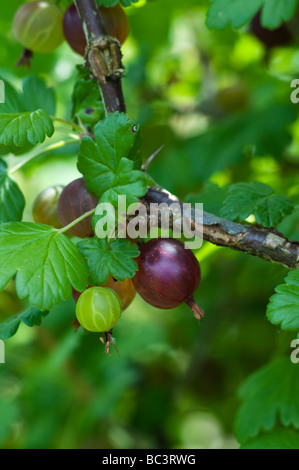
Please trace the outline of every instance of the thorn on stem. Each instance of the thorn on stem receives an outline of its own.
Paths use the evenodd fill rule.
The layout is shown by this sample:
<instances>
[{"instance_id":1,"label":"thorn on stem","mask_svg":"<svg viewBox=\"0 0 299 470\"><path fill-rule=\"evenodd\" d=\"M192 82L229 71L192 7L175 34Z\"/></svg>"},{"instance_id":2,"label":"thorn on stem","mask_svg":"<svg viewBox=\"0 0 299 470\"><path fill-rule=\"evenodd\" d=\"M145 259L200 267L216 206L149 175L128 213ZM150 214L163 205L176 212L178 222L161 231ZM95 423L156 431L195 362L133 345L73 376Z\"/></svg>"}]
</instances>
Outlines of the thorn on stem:
<instances>
[{"instance_id":1,"label":"thorn on stem","mask_svg":"<svg viewBox=\"0 0 299 470\"><path fill-rule=\"evenodd\" d=\"M146 161L142 166L142 171L146 171L155 158L160 152L164 147L165 146L164 144L158 148Z\"/></svg>"}]
</instances>

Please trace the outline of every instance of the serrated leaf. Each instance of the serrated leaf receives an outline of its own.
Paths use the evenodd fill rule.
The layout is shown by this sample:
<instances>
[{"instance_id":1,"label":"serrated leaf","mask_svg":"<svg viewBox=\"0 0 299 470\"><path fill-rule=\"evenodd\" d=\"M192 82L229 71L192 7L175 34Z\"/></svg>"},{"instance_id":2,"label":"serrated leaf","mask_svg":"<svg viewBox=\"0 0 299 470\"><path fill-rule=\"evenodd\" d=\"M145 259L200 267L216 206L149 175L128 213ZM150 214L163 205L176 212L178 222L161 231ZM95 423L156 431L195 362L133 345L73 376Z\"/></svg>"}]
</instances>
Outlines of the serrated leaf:
<instances>
[{"instance_id":1,"label":"serrated leaf","mask_svg":"<svg viewBox=\"0 0 299 470\"><path fill-rule=\"evenodd\" d=\"M91 285L101 285L106 283L110 272L114 278L120 281L124 281L125 278L132 278L139 267L133 258L138 257L139 253L137 246L124 239L117 239L109 243L107 238L103 239L95 238L89 238L78 243L78 247L84 257L87 261L89 269L90 281Z\"/></svg>"},{"instance_id":2,"label":"serrated leaf","mask_svg":"<svg viewBox=\"0 0 299 470\"><path fill-rule=\"evenodd\" d=\"M44 80L38 77L32 76L25 78L23 82L23 93L17 90L5 81L5 103L0 105L0 146L1 154L5 155L9 153L21 154L31 149L33 145L43 142L47 136L51 137L54 131L54 126L48 114L55 115L56 104L56 100L54 92L52 88L48 88Z\"/></svg>"},{"instance_id":3,"label":"serrated leaf","mask_svg":"<svg viewBox=\"0 0 299 470\"><path fill-rule=\"evenodd\" d=\"M23 212L25 205L25 200L23 195L17 184L8 176L6 163L2 160L0 160L0 223L12 221L20 221L22 218Z\"/></svg>"},{"instance_id":4,"label":"serrated leaf","mask_svg":"<svg viewBox=\"0 0 299 470\"><path fill-rule=\"evenodd\" d=\"M256 436L262 431L270 431L279 422L286 427L291 426L299 429L299 377L297 364L293 364L288 356L276 360L262 368L247 379L240 389L239 395L243 402L238 413L235 426L237 439L242 443Z\"/></svg>"},{"instance_id":5,"label":"serrated leaf","mask_svg":"<svg viewBox=\"0 0 299 470\"><path fill-rule=\"evenodd\" d=\"M9 145L6 145L0 144L0 156L5 156L11 153L15 155L16 156L21 156L28 152L34 148L34 145L33 145L29 143L28 144L22 147L19 147L13 144Z\"/></svg>"},{"instance_id":6,"label":"serrated leaf","mask_svg":"<svg viewBox=\"0 0 299 470\"><path fill-rule=\"evenodd\" d=\"M0 323L0 339L5 340L16 334L20 324L22 322L29 327L38 326L41 324L42 318L46 316L50 312L46 311L40 311L38 308L30 307L24 311L18 314L12 316Z\"/></svg>"},{"instance_id":7,"label":"serrated leaf","mask_svg":"<svg viewBox=\"0 0 299 470\"><path fill-rule=\"evenodd\" d=\"M254 213L254 210L258 203L263 200L274 192L272 188L269 186L259 182L253 182L249 183L237 183L230 186L229 191L230 196L224 201L221 211L222 216L231 220L239 219L244 220L250 215Z\"/></svg>"},{"instance_id":8,"label":"serrated leaf","mask_svg":"<svg viewBox=\"0 0 299 470\"><path fill-rule=\"evenodd\" d=\"M13 144L17 146L26 146L28 143L33 144L41 143L45 140L46 136L51 137L54 132L54 128L53 123L46 111L40 109L35 111L16 114L0 114L0 144L9 145Z\"/></svg>"},{"instance_id":9,"label":"serrated leaf","mask_svg":"<svg viewBox=\"0 0 299 470\"><path fill-rule=\"evenodd\" d=\"M259 436L245 444L240 447L242 449L299 449L299 433L292 429L288 428L278 427L271 432L264 434L259 435Z\"/></svg>"},{"instance_id":10,"label":"serrated leaf","mask_svg":"<svg viewBox=\"0 0 299 470\"><path fill-rule=\"evenodd\" d=\"M136 155L139 151L140 141L138 138L140 133L133 122L129 120L126 114L116 112L107 116L105 120L98 123L94 129L94 138L100 152L102 160L111 168L115 171L119 162L122 157L125 157L135 161Z\"/></svg>"},{"instance_id":11,"label":"serrated leaf","mask_svg":"<svg viewBox=\"0 0 299 470\"><path fill-rule=\"evenodd\" d=\"M291 214L294 209L294 205L291 199L285 195L275 194L266 198L257 205L254 212L257 223L263 225L267 227L275 226L279 224L283 219L287 215Z\"/></svg>"},{"instance_id":12,"label":"serrated leaf","mask_svg":"<svg viewBox=\"0 0 299 470\"><path fill-rule=\"evenodd\" d=\"M94 142L91 138L87 137L82 140L78 162L78 169L84 176L86 185L89 191L99 197L102 202L110 202L116 205L118 194L126 195L128 204L136 202L138 197L142 197L146 193L148 184L151 184L147 175L143 172L139 170L134 170L134 157L139 154L139 142L134 125L124 114L115 113L107 116L106 120L97 124L94 129Z\"/></svg>"},{"instance_id":13,"label":"serrated leaf","mask_svg":"<svg viewBox=\"0 0 299 470\"><path fill-rule=\"evenodd\" d=\"M211 29L217 29L221 30L230 25L235 28L240 28L250 21L260 8L262 8L262 14L261 21L263 26L267 28L272 29L279 27L283 22L291 19L295 12L298 0L250 0L249 2L245 2L242 0L212 0L212 5L208 11L207 16L207 26Z\"/></svg>"},{"instance_id":14,"label":"serrated leaf","mask_svg":"<svg viewBox=\"0 0 299 470\"><path fill-rule=\"evenodd\" d=\"M267 317L270 322L276 325L280 325L283 330L299 330L299 269L289 272L285 280L285 284L278 285L275 289L276 294L271 297L267 309Z\"/></svg>"},{"instance_id":15,"label":"serrated leaf","mask_svg":"<svg viewBox=\"0 0 299 470\"><path fill-rule=\"evenodd\" d=\"M118 203L118 196L122 195L126 196L126 200L127 206L138 201L138 197L141 197L146 194L147 190L148 180L145 174L141 171L137 170L133 170L134 163L126 158L122 158L112 179L111 178L110 188L101 196L100 203L111 203L116 207Z\"/></svg>"},{"instance_id":16,"label":"serrated leaf","mask_svg":"<svg viewBox=\"0 0 299 470\"><path fill-rule=\"evenodd\" d=\"M274 226L281 222L282 218L291 213L294 208L293 201L284 195L273 194L273 189L268 185L258 182L252 182L250 183L240 183L234 184L229 187L230 196L225 199L223 206L220 212L222 217L232 220L240 219L245 220L249 215L254 214L258 223L267 227Z\"/></svg>"},{"instance_id":17,"label":"serrated leaf","mask_svg":"<svg viewBox=\"0 0 299 470\"><path fill-rule=\"evenodd\" d=\"M0 227L0 289L4 288L12 277L16 275L16 290L19 297L28 299L30 305L46 311L61 301L68 299L71 295L71 286L80 291L85 290L87 283L87 269L86 264L76 245L65 236L49 226L25 222L4 223Z\"/></svg>"}]
</instances>

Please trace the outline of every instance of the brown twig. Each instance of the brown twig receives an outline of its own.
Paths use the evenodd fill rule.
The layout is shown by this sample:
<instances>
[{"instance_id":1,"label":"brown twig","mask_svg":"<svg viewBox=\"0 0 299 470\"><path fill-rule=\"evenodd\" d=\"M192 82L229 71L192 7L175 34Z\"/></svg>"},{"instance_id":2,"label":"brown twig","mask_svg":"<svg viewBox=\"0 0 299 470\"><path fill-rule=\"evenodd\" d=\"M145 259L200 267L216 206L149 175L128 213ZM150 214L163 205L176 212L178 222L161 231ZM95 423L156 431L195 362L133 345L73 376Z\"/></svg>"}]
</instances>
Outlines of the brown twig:
<instances>
[{"instance_id":1,"label":"brown twig","mask_svg":"<svg viewBox=\"0 0 299 470\"><path fill-rule=\"evenodd\" d=\"M195 234L202 236L206 240L216 245L230 248L250 254L271 262L280 264L289 269L299 268L299 243L288 239L274 228L264 228L242 223L238 223L224 219L204 211L203 214L202 227L197 225L195 211L191 209L191 214L188 218L187 223ZM182 208L181 213L184 214L183 209L183 202L163 188L158 187L156 188L150 188L144 199L148 203L163 203L169 206L175 202L179 203Z\"/></svg>"},{"instance_id":2,"label":"brown twig","mask_svg":"<svg viewBox=\"0 0 299 470\"><path fill-rule=\"evenodd\" d=\"M104 105L107 113L118 111L121 112L126 112L126 108L121 85L121 78L123 74L123 67L121 63L121 57L120 44L114 39L108 36L95 0L75 0L75 4L82 21L84 30L88 44L85 58L87 66L90 68L92 74L98 81L102 96Z\"/></svg>"}]
</instances>

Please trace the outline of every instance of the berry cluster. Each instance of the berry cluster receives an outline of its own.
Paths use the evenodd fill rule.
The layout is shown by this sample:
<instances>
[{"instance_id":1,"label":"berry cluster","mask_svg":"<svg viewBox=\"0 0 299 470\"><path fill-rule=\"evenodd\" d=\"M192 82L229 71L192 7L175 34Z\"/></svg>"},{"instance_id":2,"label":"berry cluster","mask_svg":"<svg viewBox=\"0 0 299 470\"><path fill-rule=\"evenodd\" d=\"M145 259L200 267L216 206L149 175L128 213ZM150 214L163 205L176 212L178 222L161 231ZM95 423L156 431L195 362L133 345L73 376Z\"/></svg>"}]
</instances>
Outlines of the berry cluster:
<instances>
[{"instance_id":1,"label":"berry cluster","mask_svg":"<svg viewBox=\"0 0 299 470\"><path fill-rule=\"evenodd\" d=\"M73 298L77 302L76 313L79 324L86 330L94 332L103 332L107 335L105 342L108 349L112 339L112 329L121 316L122 311L126 309L133 300L137 292L149 304L162 309L175 308L184 302L188 304L197 319L202 319L203 312L193 299L193 294L200 284L201 274L199 263L191 250L185 248L183 243L175 239L156 238L140 245L140 254L136 260L138 265L138 270L133 279L126 279L122 282L115 280L111 275L104 286L89 286L83 293L73 290ZM37 196L33 206L33 215L35 222L51 225L58 228L69 226L68 234L82 238L94 236L91 220L91 215L72 226L72 222L93 209L97 206L97 198L88 192L83 178L78 178L65 187L55 186L47 189Z\"/></svg>"}]
</instances>

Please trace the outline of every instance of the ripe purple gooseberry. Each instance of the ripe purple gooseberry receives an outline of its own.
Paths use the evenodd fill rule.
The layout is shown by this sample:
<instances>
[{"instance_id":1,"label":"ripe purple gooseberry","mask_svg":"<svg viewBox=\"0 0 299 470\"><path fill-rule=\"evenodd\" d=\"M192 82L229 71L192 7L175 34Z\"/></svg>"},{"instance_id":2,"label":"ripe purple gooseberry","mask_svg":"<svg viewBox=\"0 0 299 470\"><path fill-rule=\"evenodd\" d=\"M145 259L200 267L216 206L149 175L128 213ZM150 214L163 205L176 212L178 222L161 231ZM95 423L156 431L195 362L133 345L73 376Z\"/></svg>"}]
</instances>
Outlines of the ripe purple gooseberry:
<instances>
[{"instance_id":1,"label":"ripe purple gooseberry","mask_svg":"<svg viewBox=\"0 0 299 470\"><path fill-rule=\"evenodd\" d=\"M201 274L199 263L191 250L185 247L183 243L175 239L170 239L156 238L140 246L140 256L136 259L139 269L133 279L133 283L136 290L143 299L150 304L158 308L165 309L175 308L185 301L193 312L195 317L199 320L203 317L204 313L202 309L197 305L193 297L193 294L200 284Z\"/></svg>"},{"instance_id":2,"label":"ripe purple gooseberry","mask_svg":"<svg viewBox=\"0 0 299 470\"><path fill-rule=\"evenodd\" d=\"M85 185L84 178L79 178L72 182L63 189L58 202L58 215L61 225L65 227L73 221L96 207L98 203L98 198L89 193ZM94 234L91 222L92 216L89 216L81 221L68 231L73 235L82 238L94 236Z\"/></svg>"}]
</instances>

